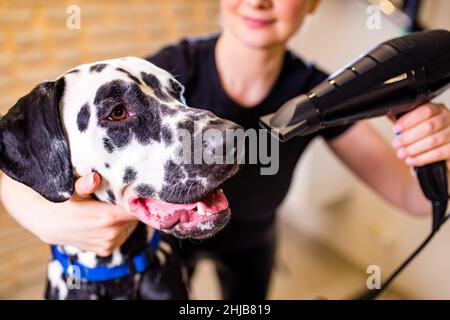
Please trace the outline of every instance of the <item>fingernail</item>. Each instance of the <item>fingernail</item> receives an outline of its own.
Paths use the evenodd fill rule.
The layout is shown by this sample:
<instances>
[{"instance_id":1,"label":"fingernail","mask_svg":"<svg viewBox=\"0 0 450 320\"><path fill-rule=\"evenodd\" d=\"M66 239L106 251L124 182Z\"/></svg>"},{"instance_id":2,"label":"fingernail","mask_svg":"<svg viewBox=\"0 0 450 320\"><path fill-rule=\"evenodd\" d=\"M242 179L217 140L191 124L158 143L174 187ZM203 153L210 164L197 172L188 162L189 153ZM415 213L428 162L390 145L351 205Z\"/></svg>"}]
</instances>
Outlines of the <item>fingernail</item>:
<instances>
[{"instance_id":1,"label":"fingernail","mask_svg":"<svg viewBox=\"0 0 450 320\"><path fill-rule=\"evenodd\" d=\"M400 148L397 152L397 156L402 159L406 157L406 150L402 148L401 150Z\"/></svg>"},{"instance_id":2,"label":"fingernail","mask_svg":"<svg viewBox=\"0 0 450 320\"><path fill-rule=\"evenodd\" d=\"M401 132L403 130L402 126L397 124L398 125L394 125L393 130L395 133L396 131L396 134Z\"/></svg>"},{"instance_id":3,"label":"fingernail","mask_svg":"<svg viewBox=\"0 0 450 320\"><path fill-rule=\"evenodd\" d=\"M394 139L392 143L392 146L395 148L399 148L402 144L400 140L398 139Z\"/></svg>"},{"instance_id":4,"label":"fingernail","mask_svg":"<svg viewBox=\"0 0 450 320\"><path fill-rule=\"evenodd\" d=\"M413 158L409 157L406 159L406 163L409 165L413 165L415 161L414 160Z\"/></svg>"},{"instance_id":5,"label":"fingernail","mask_svg":"<svg viewBox=\"0 0 450 320\"><path fill-rule=\"evenodd\" d=\"M95 184L95 180L94 175L96 173L92 172L89 176L89 183L90 185L94 185Z\"/></svg>"}]
</instances>

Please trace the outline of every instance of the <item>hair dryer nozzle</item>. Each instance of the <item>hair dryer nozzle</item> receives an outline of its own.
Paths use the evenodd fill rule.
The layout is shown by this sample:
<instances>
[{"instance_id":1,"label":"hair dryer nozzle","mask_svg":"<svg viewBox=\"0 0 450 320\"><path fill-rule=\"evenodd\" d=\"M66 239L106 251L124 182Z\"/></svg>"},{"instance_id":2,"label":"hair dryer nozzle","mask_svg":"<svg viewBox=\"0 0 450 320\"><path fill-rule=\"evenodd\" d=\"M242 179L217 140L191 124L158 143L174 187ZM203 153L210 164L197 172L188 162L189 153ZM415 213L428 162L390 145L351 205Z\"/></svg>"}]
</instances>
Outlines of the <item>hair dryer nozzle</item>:
<instances>
[{"instance_id":1,"label":"hair dryer nozzle","mask_svg":"<svg viewBox=\"0 0 450 320\"><path fill-rule=\"evenodd\" d=\"M316 131L320 124L320 117L318 112L309 98L305 95L301 95L288 101L275 113L269 114L260 118L260 122L261 126L270 130L273 135L282 141L286 141L297 135L306 135Z\"/></svg>"},{"instance_id":2,"label":"hair dryer nozzle","mask_svg":"<svg viewBox=\"0 0 450 320\"><path fill-rule=\"evenodd\" d=\"M287 140L296 135L307 135L322 129L388 114L402 114L430 100L450 87L450 31L434 30L416 33L387 41L381 44L339 71L334 73L321 83L310 89L307 95L303 94L285 103L275 114L263 117L261 122L265 127L274 129L271 133L278 132L280 140Z\"/></svg>"}]
</instances>

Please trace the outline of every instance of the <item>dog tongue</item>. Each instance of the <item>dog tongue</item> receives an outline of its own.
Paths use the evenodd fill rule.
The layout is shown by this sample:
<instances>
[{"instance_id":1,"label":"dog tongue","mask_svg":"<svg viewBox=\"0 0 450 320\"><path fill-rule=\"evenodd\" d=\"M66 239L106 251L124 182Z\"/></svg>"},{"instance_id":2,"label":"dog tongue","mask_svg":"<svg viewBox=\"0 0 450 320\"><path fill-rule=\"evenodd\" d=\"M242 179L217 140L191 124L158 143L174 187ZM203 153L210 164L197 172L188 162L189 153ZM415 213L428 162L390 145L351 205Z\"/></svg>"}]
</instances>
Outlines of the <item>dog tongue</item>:
<instances>
[{"instance_id":1,"label":"dog tongue","mask_svg":"<svg viewBox=\"0 0 450 320\"><path fill-rule=\"evenodd\" d=\"M197 201L192 203L179 204L175 204L162 201L151 198L146 198L145 203L148 209L152 214L162 216L179 211L186 211L190 212L196 209L205 213L214 214L224 210L228 208L228 202L221 188L209 193L205 196L201 198Z\"/></svg>"},{"instance_id":2,"label":"dog tongue","mask_svg":"<svg viewBox=\"0 0 450 320\"><path fill-rule=\"evenodd\" d=\"M169 229L179 222L183 224L187 228L210 219L212 215L219 213L228 208L228 202L222 190L218 189L191 203L179 204L170 203L150 198L137 198L132 190L130 189L124 193L130 207L130 212L143 222L155 228L164 229Z\"/></svg>"}]
</instances>

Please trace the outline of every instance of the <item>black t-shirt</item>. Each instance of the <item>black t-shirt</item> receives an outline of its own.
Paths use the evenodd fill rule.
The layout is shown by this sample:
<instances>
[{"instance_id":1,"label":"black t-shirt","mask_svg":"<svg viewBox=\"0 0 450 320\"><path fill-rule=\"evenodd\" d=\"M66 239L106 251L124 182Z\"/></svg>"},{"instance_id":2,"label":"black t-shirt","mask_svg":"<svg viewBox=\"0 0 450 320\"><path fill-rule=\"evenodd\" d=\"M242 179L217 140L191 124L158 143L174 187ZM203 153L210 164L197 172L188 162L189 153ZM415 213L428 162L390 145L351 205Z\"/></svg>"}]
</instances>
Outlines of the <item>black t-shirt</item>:
<instances>
[{"instance_id":1,"label":"black t-shirt","mask_svg":"<svg viewBox=\"0 0 450 320\"><path fill-rule=\"evenodd\" d=\"M252 128L259 129L259 117L275 111L286 101L305 92L326 78L326 74L311 65L307 65L290 51L285 52L283 67L280 74L268 96L258 105L252 108L245 108L240 106L227 95L221 85L215 61L214 49L219 35L214 35L206 38L184 39L178 44L166 47L154 55L146 58L151 62L173 74L185 87L185 97L188 106L208 110L223 118L233 121L246 129ZM318 134L328 140L336 137L346 130L350 125L326 129L316 134L303 137L296 137L284 143L280 143L279 169L276 175L261 175L260 168L265 165L255 164L244 164L238 173L224 184L223 189L229 201L233 225L243 224L255 226L259 224L266 225L273 222L275 212L285 196L289 188L296 163L311 140Z\"/></svg>"}]
</instances>

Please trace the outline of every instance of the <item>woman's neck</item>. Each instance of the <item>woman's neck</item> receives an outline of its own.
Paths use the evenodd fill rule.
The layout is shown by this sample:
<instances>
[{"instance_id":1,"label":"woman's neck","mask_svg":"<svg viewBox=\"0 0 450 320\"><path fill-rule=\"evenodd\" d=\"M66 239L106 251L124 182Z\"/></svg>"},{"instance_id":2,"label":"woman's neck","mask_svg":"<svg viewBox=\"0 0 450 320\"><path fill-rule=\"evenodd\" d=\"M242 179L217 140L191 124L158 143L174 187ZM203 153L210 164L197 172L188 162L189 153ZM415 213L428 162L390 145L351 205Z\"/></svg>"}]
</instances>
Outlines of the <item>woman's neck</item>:
<instances>
[{"instance_id":1,"label":"woman's neck","mask_svg":"<svg viewBox=\"0 0 450 320\"><path fill-rule=\"evenodd\" d=\"M221 83L226 93L236 102L241 106L250 108L257 105L269 94L279 75L282 68L285 49L284 45L274 46L267 48L253 48L245 44L229 32L225 30L220 36L216 45L215 54L216 63Z\"/></svg>"}]
</instances>

